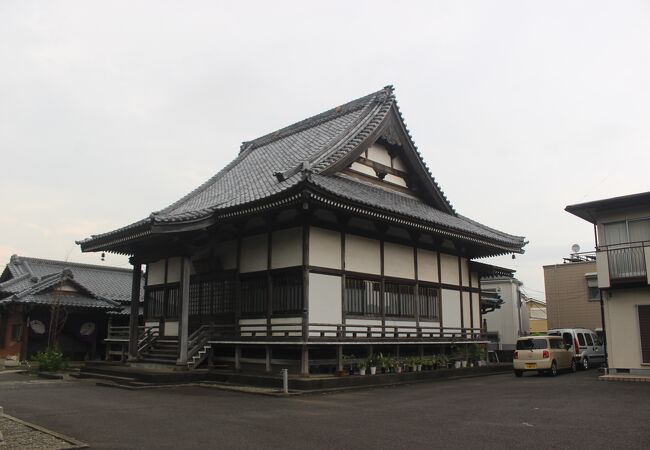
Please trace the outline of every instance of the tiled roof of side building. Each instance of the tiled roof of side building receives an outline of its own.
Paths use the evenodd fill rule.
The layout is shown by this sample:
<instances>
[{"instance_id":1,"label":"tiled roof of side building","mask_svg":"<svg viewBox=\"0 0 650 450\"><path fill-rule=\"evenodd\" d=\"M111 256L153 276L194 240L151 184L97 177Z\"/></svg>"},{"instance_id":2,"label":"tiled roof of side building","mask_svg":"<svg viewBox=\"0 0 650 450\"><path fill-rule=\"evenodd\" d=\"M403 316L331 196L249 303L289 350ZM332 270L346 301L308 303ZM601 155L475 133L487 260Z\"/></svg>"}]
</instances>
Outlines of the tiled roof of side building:
<instances>
[{"instance_id":1,"label":"tiled roof of side building","mask_svg":"<svg viewBox=\"0 0 650 450\"><path fill-rule=\"evenodd\" d=\"M12 278L0 283L0 290L7 293L16 294L32 288L35 284L41 282L50 277L59 275L65 270L69 270L72 274L74 281L98 297L117 302L130 302L132 283L132 273L131 269L70 262L27 257L13 255L3 273L3 277L10 273ZM141 301L144 293L141 289Z\"/></svg>"}]
</instances>

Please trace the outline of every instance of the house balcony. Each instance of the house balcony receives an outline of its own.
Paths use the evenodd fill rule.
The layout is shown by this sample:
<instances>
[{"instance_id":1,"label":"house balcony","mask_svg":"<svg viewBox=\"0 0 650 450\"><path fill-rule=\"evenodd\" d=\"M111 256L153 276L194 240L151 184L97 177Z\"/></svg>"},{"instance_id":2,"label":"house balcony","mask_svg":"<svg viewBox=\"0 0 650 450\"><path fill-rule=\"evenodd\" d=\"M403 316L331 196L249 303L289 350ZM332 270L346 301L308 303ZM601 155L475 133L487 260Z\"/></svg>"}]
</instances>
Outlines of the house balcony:
<instances>
[{"instance_id":1,"label":"house balcony","mask_svg":"<svg viewBox=\"0 0 650 450\"><path fill-rule=\"evenodd\" d=\"M650 284L647 267L650 266L650 241L640 241L621 244L599 246L596 255L598 278L598 288L606 288L628 285L646 285Z\"/></svg>"}]
</instances>

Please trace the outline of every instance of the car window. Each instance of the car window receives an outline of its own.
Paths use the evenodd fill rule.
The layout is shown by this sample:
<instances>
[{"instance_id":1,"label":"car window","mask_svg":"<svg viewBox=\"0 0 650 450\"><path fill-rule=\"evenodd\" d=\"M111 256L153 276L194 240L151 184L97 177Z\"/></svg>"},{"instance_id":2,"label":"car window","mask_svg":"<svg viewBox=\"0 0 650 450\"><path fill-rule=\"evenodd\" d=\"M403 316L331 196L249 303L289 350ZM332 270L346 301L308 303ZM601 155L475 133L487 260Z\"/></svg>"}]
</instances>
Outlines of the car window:
<instances>
[{"instance_id":1,"label":"car window","mask_svg":"<svg viewBox=\"0 0 650 450\"><path fill-rule=\"evenodd\" d=\"M573 338L571 334L572 333L566 332L561 336L563 336L563 340L565 345L573 346Z\"/></svg>"},{"instance_id":2,"label":"car window","mask_svg":"<svg viewBox=\"0 0 650 450\"><path fill-rule=\"evenodd\" d=\"M591 334L587 333L586 332L585 336L587 343L587 345L592 346L594 345Z\"/></svg>"},{"instance_id":3,"label":"car window","mask_svg":"<svg viewBox=\"0 0 650 450\"><path fill-rule=\"evenodd\" d=\"M517 341L517 350L524 350L543 349L547 349L547 343L546 339L534 338L529 339L523 339Z\"/></svg>"},{"instance_id":4,"label":"car window","mask_svg":"<svg viewBox=\"0 0 650 450\"><path fill-rule=\"evenodd\" d=\"M602 343L600 339L597 335L593 334L592 336L594 344L594 345L598 346L602 345Z\"/></svg>"},{"instance_id":5,"label":"car window","mask_svg":"<svg viewBox=\"0 0 650 450\"><path fill-rule=\"evenodd\" d=\"M577 333L577 335L580 347L581 346L585 346L585 339L583 333Z\"/></svg>"},{"instance_id":6,"label":"car window","mask_svg":"<svg viewBox=\"0 0 650 450\"><path fill-rule=\"evenodd\" d=\"M559 339L550 339L549 341L550 345L550 348L555 349L559 349L563 348L563 344L562 346L563 341Z\"/></svg>"}]
</instances>

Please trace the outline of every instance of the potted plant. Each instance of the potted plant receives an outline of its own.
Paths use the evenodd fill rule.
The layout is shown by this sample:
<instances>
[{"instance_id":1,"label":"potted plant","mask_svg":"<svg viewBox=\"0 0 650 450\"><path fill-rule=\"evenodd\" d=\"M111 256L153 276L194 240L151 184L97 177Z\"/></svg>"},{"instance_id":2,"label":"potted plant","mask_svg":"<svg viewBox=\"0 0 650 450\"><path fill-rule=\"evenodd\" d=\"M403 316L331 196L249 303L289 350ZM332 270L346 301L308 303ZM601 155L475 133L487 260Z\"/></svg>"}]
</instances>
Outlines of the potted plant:
<instances>
[{"instance_id":1,"label":"potted plant","mask_svg":"<svg viewBox=\"0 0 650 450\"><path fill-rule=\"evenodd\" d=\"M367 362L366 360L363 360L357 364L357 366L359 370L359 375L362 376L366 376Z\"/></svg>"},{"instance_id":2,"label":"potted plant","mask_svg":"<svg viewBox=\"0 0 650 450\"><path fill-rule=\"evenodd\" d=\"M403 371L403 362L399 359L395 359L394 362L395 373L402 373Z\"/></svg>"},{"instance_id":3,"label":"potted plant","mask_svg":"<svg viewBox=\"0 0 650 450\"><path fill-rule=\"evenodd\" d=\"M371 376L376 374L377 366L377 359L375 355L370 355L367 360L366 362L369 367Z\"/></svg>"}]
</instances>

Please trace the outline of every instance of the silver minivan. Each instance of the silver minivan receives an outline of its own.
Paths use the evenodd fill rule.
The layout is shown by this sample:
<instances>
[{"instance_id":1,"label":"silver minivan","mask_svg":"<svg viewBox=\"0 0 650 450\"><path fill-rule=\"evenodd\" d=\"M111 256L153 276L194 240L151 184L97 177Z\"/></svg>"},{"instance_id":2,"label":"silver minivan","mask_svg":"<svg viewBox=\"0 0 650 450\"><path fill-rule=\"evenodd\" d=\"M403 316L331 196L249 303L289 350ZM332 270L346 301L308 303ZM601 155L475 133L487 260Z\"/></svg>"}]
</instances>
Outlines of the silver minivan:
<instances>
[{"instance_id":1,"label":"silver minivan","mask_svg":"<svg viewBox=\"0 0 650 450\"><path fill-rule=\"evenodd\" d=\"M565 345L570 345L578 365L585 370L591 367L596 367L605 362L605 351L604 346L599 336L594 332L590 330L581 328L558 328L549 330L547 334L553 336L562 336Z\"/></svg>"}]
</instances>

